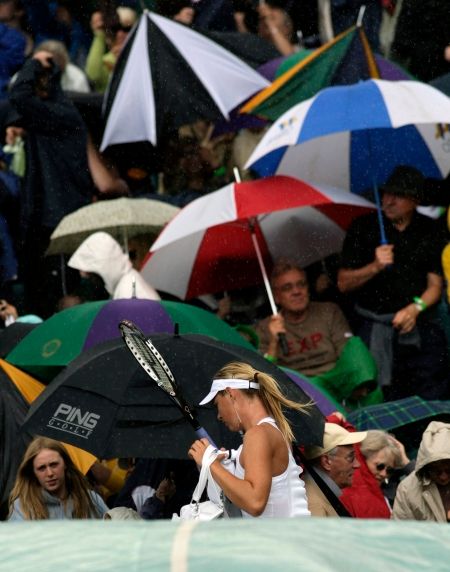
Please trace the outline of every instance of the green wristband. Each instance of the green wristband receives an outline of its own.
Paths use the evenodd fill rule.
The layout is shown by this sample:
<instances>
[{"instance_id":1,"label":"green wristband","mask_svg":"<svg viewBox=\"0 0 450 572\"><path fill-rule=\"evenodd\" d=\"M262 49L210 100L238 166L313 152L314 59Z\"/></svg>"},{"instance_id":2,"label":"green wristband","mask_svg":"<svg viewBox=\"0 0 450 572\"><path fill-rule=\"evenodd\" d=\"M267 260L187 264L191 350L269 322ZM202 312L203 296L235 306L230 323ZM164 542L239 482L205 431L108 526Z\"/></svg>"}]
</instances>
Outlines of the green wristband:
<instances>
[{"instance_id":1,"label":"green wristband","mask_svg":"<svg viewBox=\"0 0 450 572\"><path fill-rule=\"evenodd\" d=\"M421 312L427 309L427 305L423 300L421 297L415 297L414 296L413 301L419 311Z\"/></svg>"},{"instance_id":2,"label":"green wristband","mask_svg":"<svg viewBox=\"0 0 450 572\"><path fill-rule=\"evenodd\" d=\"M264 356L264 358L268 360L270 362L275 363L277 362L277 358L276 357L271 355L272 354L265 353Z\"/></svg>"}]
</instances>

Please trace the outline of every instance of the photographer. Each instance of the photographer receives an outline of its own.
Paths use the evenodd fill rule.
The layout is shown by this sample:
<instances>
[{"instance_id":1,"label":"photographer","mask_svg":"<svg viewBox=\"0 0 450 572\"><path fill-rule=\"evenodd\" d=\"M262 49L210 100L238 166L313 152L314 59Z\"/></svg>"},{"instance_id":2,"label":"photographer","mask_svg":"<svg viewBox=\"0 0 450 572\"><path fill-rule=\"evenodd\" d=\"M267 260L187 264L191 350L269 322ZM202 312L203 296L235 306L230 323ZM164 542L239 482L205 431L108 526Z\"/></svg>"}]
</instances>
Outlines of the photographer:
<instances>
[{"instance_id":1,"label":"photographer","mask_svg":"<svg viewBox=\"0 0 450 572\"><path fill-rule=\"evenodd\" d=\"M53 257L44 257L50 235L62 217L90 202L93 186L89 170L87 152L87 129L81 116L73 104L64 94L60 85L61 69L55 64L51 52L40 50L24 64L11 88L10 95L11 112L7 122L10 134L18 133L17 128L21 128L25 143L26 166L21 191L20 219L21 239L19 274L24 283L26 309L44 317L52 313L55 302L61 295L60 259Z\"/></svg>"}]
</instances>

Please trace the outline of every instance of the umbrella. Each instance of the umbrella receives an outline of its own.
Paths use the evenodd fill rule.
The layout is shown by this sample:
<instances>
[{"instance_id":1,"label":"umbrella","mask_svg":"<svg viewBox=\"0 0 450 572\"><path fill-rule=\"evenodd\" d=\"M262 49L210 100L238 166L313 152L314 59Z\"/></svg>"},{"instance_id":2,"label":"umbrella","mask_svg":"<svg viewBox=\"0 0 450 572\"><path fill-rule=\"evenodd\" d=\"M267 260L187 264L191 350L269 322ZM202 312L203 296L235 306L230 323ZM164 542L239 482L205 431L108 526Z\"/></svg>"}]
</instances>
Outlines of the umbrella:
<instances>
[{"instance_id":1,"label":"umbrella","mask_svg":"<svg viewBox=\"0 0 450 572\"><path fill-rule=\"evenodd\" d=\"M120 143L148 141L155 145L160 135L201 118L212 120L228 116L228 112L247 99L251 95L268 85L268 81L236 56L208 38L181 24L150 12L144 12L138 24L131 33L115 67L105 99L104 106L106 117L106 124L101 148Z\"/></svg>"},{"instance_id":2,"label":"umbrella","mask_svg":"<svg viewBox=\"0 0 450 572\"><path fill-rule=\"evenodd\" d=\"M450 72L436 78L429 82L432 86L441 91L445 94L450 97Z\"/></svg>"},{"instance_id":3,"label":"umbrella","mask_svg":"<svg viewBox=\"0 0 450 572\"><path fill-rule=\"evenodd\" d=\"M372 203L343 191L317 186L289 177L274 177L248 182L234 183L198 199L187 205L165 228L150 249L149 257L143 266L142 273L155 287L187 300L202 294L242 288L262 283L261 272L267 287L265 268L270 268L273 260L281 256L293 258L303 267L340 250L346 229L354 217L373 208Z\"/></svg>"},{"instance_id":4,"label":"umbrella","mask_svg":"<svg viewBox=\"0 0 450 572\"><path fill-rule=\"evenodd\" d=\"M179 208L157 200L141 198L118 198L107 201L101 201L87 205L65 216L56 227L51 236L47 254L72 254L89 235L97 231L106 231L120 242L126 245L129 238L142 234L150 233L157 234L170 219L178 212Z\"/></svg>"},{"instance_id":5,"label":"umbrella","mask_svg":"<svg viewBox=\"0 0 450 572\"><path fill-rule=\"evenodd\" d=\"M213 314L200 308L179 302L136 299L120 299L85 303L69 308L55 314L37 327L7 356L7 361L35 375L41 379L49 381L65 366L82 352L99 343L120 336L117 324L124 318L132 320L147 334L154 333L173 333L177 323L181 333L199 333L249 348L250 344L232 328Z\"/></svg>"},{"instance_id":6,"label":"umbrella","mask_svg":"<svg viewBox=\"0 0 450 572\"><path fill-rule=\"evenodd\" d=\"M304 50L281 60L275 60L275 64L271 66L267 64L259 70L264 75L275 72L275 78L272 84L249 100L242 109L243 112L256 114L274 121L296 104L306 100L327 86L348 85L371 78L392 80L411 79L408 74L387 60L373 53L368 42L364 29L360 26L353 26L315 51Z\"/></svg>"},{"instance_id":7,"label":"umbrella","mask_svg":"<svg viewBox=\"0 0 450 572\"><path fill-rule=\"evenodd\" d=\"M23 339L38 325L36 324L14 322L14 323L0 331L0 358L5 358L15 347Z\"/></svg>"},{"instance_id":8,"label":"umbrella","mask_svg":"<svg viewBox=\"0 0 450 572\"><path fill-rule=\"evenodd\" d=\"M440 123L450 123L450 99L437 90L423 83L412 81L367 80L354 85L325 88L314 97L295 106L279 118L271 127L254 150L246 165L261 175L282 174L301 177L319 184L332 185L350 189L353 193L361 193L385 183L395 166L402 164L416 167L428 178L444 178L450 170L450 136Z\"/></svg>"},{"instance_id":9,"label":"umbrella","mask_svg":"<svg viewBox=\"0 0 450 572\"><path fill-rule=\"evenodd\" d=\"M189 446L196 437L194 430L169 397L152 382L120 338L95 346L75 359L47 388L33 405L24 424L26 430L60 439L79 446L103 458L120 457L186 458ZM233 360L244 361L276 378L286 396L298 402L304 403L310 401L306 394L278 368L254 351L197 335L183 335L155 334L151 340L171 370L188 403L194 407L208 393L213 375L225 364ZM322 442L323 416L314 405L308 414L288 413L298 443ZM230 433L218 422L216 409L210 405L206 407L198 407L198 418L216 443L225 447L237 447L240 438Z\"/></svg>"},{"instance_id":10,"label":"umbrella","mask_svg":"<svg viewBox=\"0 0 450 572\"><path fill-rule=\"evenodd\" d=\"M354 425L360 430L377 429L388 431L425 419L431 420L432 417L444 415L450 419L450 401L443 401L435 400L427 401L418 396L413 396L407 398L383 403L359 409L348 415L348 421Z\"/></svg>"},{"instance_id":11,"label":"umbrella","mask_svg":"<svg viewBox=\"0 0 450 572\"><path fill-rule=\"evenodd\" d=\"M358 409L347 416L347 420L359 430L367 430L378 429L395 433L396 437L404 444L407 449L417 448L428 423L434 420L450 423L450 401L431 400L427 401L418 396L414 396L406 398L383 403Z\"/></svg>"},{"instance_id":12,"label":"umbrella","mask_svg":"<svg viewBox=\"0 0 450 572\"><path fill-rule=\"evenodd\" d=\"M310 397L321 412L325 416L338 411L345 413L344 408L329 394L325 390L320 388L313 384L313 382L301 374L289 368L281 367L281 368L289 377L293 381Z\"/></svg>"}]
</instances>

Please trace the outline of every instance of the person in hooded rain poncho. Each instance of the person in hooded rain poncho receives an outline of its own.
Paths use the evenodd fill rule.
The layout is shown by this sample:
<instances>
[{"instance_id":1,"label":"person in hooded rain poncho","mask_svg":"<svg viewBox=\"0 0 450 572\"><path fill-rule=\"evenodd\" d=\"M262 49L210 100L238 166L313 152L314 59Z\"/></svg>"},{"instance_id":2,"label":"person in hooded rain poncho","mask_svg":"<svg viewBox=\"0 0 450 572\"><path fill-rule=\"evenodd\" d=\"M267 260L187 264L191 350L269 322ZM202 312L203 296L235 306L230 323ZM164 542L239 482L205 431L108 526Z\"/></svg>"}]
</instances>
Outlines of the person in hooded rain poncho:
<instances>
[{"instance_id":1,"label":"person in hooded rain poncho","mask_svg":"<svg viewBox=\"0 0 450 572\"><path fill-rule=\"evenodd\" d=\"M128 255L124 253L120 245L112 236L105 232L95 232L84 240L69 260L68 266L77 270L84 276L97 275L103 280L105 289L113 299L125 299L134 298L156 300L160 300L158 293L149 285L138 271L134 269Z\"/></svg>"}]
</instances>

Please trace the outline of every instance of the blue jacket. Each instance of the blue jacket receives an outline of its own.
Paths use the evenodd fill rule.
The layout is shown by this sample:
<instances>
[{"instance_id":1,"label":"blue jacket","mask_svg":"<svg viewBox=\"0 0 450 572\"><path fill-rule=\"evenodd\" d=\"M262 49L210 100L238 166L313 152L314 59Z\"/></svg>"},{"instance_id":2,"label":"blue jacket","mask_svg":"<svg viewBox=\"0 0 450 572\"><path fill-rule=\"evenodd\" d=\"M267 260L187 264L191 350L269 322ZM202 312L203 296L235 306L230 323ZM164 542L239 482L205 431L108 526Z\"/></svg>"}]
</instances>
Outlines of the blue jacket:
<instances>
[{"instance_id":1,"label":"blue jacket","mask_svg":"<svg viewBox=\"0 0 450 572\"><path fill-rule=\"evenodd\" d=\"M43 492L43 496L47 506L50 520L54 520L73 519L72 513L73 511L73 502L70 496L64 504L61 500L44 490ZM91 490L90 493L93 503L97 510L98 515L92 514L91 518L102 518L105 513L107 512L108 508L99 494ZM13 510L8 519L10 521L22 521L26 520L21 510L20 499L16 499L14 502Z\"/></svg>"},{"instance_id":2,"label":"blue jacket","mask_svg":"<svg viewBox=\"0 0 450 572\"><path fill-rule=\"evenodd\" d=\"M23 64L25 60L25 51L26 41L24 36L16 30L11 28L0 22L0 100L6 98L8 85L11 78Z\"/></svg>"}]
</instances>

